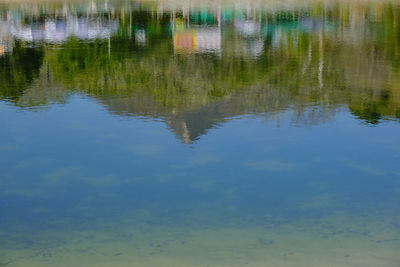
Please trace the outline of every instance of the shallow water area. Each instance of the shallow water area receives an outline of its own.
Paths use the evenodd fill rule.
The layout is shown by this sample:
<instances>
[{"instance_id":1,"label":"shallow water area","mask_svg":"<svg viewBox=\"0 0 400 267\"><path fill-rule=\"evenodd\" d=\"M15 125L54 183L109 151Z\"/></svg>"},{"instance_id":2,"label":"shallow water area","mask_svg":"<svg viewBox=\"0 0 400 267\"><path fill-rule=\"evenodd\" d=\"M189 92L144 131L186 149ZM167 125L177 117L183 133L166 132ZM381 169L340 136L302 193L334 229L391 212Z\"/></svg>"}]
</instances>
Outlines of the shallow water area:
<instances>
[{"instance_id":1,"label":"shallow water area","mask_svg":"<svg viewBox=\"0 0 400 267\"><path fill-rule=\"evenodd\" d=\"M0 2L0 212L0 266L341 266L400 266L400 260L400 27L400 4L395 1L324 1L190 2L176 3L172 1L138 2L134 1L26 2Z\"/></svg>"}]
</instances>

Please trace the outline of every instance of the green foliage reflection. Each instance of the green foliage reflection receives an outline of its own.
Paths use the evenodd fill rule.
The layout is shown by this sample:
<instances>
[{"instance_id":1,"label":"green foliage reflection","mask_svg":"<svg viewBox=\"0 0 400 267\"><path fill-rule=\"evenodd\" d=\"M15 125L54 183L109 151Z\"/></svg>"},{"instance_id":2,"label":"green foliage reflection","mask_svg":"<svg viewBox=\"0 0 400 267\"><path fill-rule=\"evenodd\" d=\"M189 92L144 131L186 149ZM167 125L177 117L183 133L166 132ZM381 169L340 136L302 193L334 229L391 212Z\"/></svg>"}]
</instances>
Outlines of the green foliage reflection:
<instances>
[{"instance_id":1,"label":"green foliage reflection","mask_svg":"<svg viewBox=\"0 0 400 267\"><path fill-rule=\"evenodd\" d=\"M331 112L333 107L347 106L356 117L370 124L376 124L387 118L400 118L400 57L400 8L390 3L337 4L323 5L317 2L298 8L278 10L258 9L244 11L226 6L213 9L164 10L156 4L118 4L109 10L99 1L95 11L89 12L84 4L79 8L72 4L61 11L61 6L41 8L38 14L17 5L7 7L17 21L24 17L21 27L33 27L28 21L38 21L42 27L47 27L49 19L56 17L56 27L62 27L66 16L75 16L78 25L91 24L104 29L97 37L82 39L79 32L59 42L42 40L14 41L12 50L0 57L1 97L22 106L33 106L55 101L64 101L65 95L71 92L83 93L98 99L113 112L120 114L144 114L152 116L185 116L191 112L204 110L219 104L222 117L253 112L279 111L293 106L300 114L309 107L317 105Z\"/></svg>"}]
</instances>

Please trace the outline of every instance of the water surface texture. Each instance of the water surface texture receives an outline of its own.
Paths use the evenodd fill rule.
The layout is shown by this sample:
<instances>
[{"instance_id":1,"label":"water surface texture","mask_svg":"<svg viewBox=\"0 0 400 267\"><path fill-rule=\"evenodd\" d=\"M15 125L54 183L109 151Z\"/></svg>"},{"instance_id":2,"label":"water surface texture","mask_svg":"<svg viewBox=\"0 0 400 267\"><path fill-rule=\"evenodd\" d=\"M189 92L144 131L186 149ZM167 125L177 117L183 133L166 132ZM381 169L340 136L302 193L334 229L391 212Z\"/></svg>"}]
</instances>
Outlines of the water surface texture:
<instances>
[{"instance_id":1,"label":"water surface texture","mask_svg":"<svg viewBox=\"0 0 400 267\"><path fill-rule=\"evenodd\" d=\"M400 3L396 1L285 1L184 2L161 1L146 2L94 1L0 2L0 266L175 266L400 266Z\"/></svg>"}]
</instances>

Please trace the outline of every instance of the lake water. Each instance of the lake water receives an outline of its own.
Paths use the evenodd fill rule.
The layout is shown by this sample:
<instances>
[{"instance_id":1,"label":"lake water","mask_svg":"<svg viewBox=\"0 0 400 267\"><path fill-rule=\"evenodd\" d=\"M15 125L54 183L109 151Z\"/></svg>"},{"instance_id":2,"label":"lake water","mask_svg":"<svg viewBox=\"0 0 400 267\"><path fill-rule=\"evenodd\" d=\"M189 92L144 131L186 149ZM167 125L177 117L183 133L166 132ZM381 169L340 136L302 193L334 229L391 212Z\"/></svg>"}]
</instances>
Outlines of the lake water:
<instances>
[{"instance_id":1,"label":"lake water","mask_svg":"<svg viewBox=\"0 0 400 267\"><path fill-rule=\"evenodd\" d=\"M73 2L1 2L0 8L0 266L376 266L400 266L400 3L396 1L338 1L168 2L95 1Z\"/></svg>"}]
</instances>

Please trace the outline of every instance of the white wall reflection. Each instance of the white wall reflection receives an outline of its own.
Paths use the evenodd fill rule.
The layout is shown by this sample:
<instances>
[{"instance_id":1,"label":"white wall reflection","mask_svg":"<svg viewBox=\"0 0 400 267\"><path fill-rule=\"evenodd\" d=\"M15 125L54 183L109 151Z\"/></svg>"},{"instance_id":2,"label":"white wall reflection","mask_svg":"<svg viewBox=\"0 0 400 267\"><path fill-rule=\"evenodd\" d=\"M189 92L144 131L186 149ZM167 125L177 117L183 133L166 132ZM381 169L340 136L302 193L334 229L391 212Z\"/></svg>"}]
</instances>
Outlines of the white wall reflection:
<instances>
[{"instance_id":1,"label":"white wall reflection","mask_svg":"<svg viewBox=\"0 0 400 267\"><path fill-rule=\"evenodd\" d=\"M41 22L37 22L26 24L24 24L20 21L12 19L7 21L9 31L13 38L24 41L31 42L45 41L52 43L59 43L64 41L73 36L83 40L98 39L103 39L110 38L112 34L118 30L118 20L108 20L104 21L98 18L81 18L70 16L63 19L47 19Z\"/></svg>"}]
</instances>

